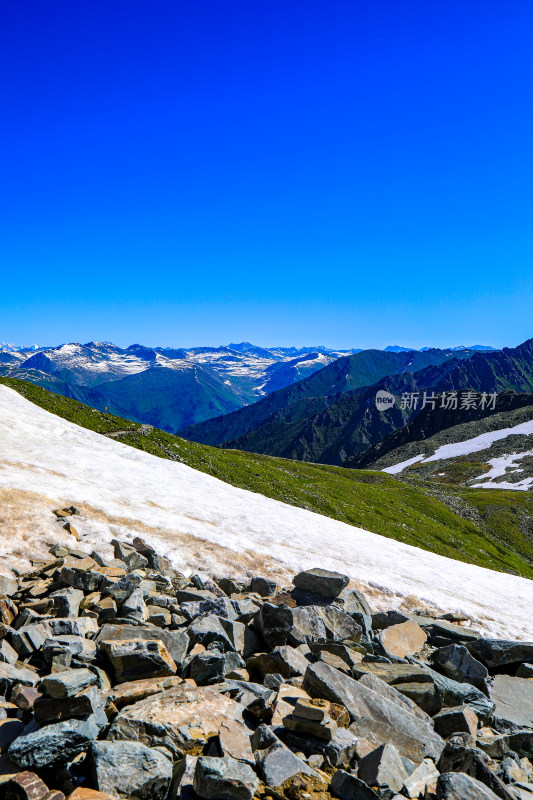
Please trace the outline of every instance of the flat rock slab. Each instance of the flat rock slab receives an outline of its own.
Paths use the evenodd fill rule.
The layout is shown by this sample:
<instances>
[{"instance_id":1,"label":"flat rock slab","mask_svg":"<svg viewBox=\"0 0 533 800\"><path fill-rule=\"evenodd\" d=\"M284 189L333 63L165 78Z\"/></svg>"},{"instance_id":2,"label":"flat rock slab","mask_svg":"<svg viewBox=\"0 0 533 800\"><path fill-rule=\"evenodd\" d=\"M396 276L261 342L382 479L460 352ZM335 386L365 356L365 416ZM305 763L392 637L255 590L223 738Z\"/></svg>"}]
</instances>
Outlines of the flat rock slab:
<instances>
[{"instance_id":1,"label":"flat rock slab","mask_svg":"<svg viewBox=\"0 0 533 800\"><path fill-rule=\"evenodd\" d=\"M522 728L533 728L533 681L529 679L512 677L507 675L497 675L490 690L491 700L496 704L491 721L493 727L502 732L511 731Z\"/></svg>"},{"instance_id":2,"label":"flat rock slab","mask_svg":"<svg viewBox=\"0 0 533 800\"><path fill-rule=\"evenodd\" d=\"M390 741L403 753L398 744L406 736L410 744L411 759L416 753L416 761L422 761L426 756L437 760L444 746L444 741L435 732L429 723L406 711L394 702L361 684L337 670L323 663L319 662L307 668L304 678L304 689L312 696L319 697L343 704L349 711L354 720L367 719L396 732L395 740L381 739L381 741Z\"/></svg>"},{"instance_id":3,"label":"flat rock slab","mask_svg":"<svg viewBox=\"0 0 533 800\"><path fill-rule=\"evenodd\" d=\"M437 783L437 800L499 800L498 796L484 784L477 780L463 773L446 773L439 777Z\"/></svg>"},{"instance_id":4,"label":"flat rock slab","mask_svg":"<svg viewBox=\"0 0 533 800\"><path fill-rule=\"evenodd\" d=\"M379 637L381 644L388 655L400 658L404 658L409 655L413 655L421 650L427 639L427 635L419 625L412 621L408 621L395 625L393 625L383 630Z\"/></svg>"},{"instance_id":5,"label":"flat rock slab","mask_svg":"<svg viewBox=\"0 0 533 800\"><path fill-rule=\"evenodd\" d=\"M115 718L107 735L110 740L129 740L138 741L148 746L165 746L180 756L189 753L198 754L211 737L218 735L225 754L253 763L254 759L250 746L249 732L242 720L244 707L230 698L207 687L192 687L186 683L172 689L149 697L123 709Z\"/></svg>"},{"instance_id":6,"label":"flat rock slab","mask_svg":"<svg viewBox=\"0 0 533 800\"><path fill-rule=\"evenodd\" d=\"M468 649L473 656L484 664L489 669L507 665L533 661L533 642L526 642L503 640L497 640L481 638L468 644Z\"/></svg>"}]
</instances>

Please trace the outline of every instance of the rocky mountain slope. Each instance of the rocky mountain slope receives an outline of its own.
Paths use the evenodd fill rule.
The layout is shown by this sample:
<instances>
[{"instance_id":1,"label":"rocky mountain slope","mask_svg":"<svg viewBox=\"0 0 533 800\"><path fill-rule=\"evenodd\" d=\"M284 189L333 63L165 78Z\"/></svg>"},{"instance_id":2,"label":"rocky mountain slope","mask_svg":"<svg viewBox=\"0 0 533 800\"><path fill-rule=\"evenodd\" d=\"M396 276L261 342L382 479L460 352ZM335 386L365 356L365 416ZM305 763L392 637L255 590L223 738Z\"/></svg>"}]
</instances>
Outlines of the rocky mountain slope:
<instances>
[{"instance_id":1,"label":"rocky mountain slope","mask_svg":"<svg viewBox=\"0 0 533 800\"><path fill-rule=\"evenodd\" d=\"M451 427L421 441L415 441L391 451L372 463L372 467L393 474L403 473L437 481L441 483L452 482L479 488L505 488L525 491L533 486L533 404L521 409L494 414L487 418Z\"/></svg>"},{"instance_id":2,"label":"rocky mountain slope","mask_svg":"<svg viewBox=\"0 0 533 800\"><path fill-rule=\"evenodd\" d=\"M184 429L179 433L195 441L217 446L239 441L264 424L276 423L279 414L280 423L302 421L327 408L344 395L374 384L388 376L411 373L433 366L445 368L457 358L473 358L474 352L463 352L454 355L451 351L433 349L423 352L412 351L402 352L390 352L375 350L364 350L353 355L341 358L308 378L274 393L246 408L235 413Z\"/></svg>"},{"instance_id":3,"label":"rocky mountain slope","mask_svg":"<svg viewBox=\"0 0 533 800\"><path fill-rule=\"evenodd\" d=\"M452 613L430 615L421 608L402 613L391 608L378 612L366 596L349 585L349 575L320 568L304 569L282 583L258 573L246 581L228 575L187 577L142 537L132 535L92 549L77 537L78 507L54 508L57 530L68 531L69 543L53 544L44 560L33 559L30 569L13 580L2 580L0 681L4 697L1 733L0 797L10 800L148 800L388 800L407 797L431 800L521 800L533 791L533 643L484 637L469 621Z\"/></svg>"}]
</instances>

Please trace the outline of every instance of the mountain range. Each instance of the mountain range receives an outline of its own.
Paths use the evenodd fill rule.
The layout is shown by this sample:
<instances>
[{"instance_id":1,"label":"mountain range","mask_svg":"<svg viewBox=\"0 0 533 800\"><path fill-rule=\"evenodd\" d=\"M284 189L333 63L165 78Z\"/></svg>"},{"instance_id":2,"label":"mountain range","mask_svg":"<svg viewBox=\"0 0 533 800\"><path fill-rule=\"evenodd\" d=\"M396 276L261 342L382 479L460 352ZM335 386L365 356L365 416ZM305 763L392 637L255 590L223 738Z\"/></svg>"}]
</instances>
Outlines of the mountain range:
<instances>
[{"instance_id":1,"label":"mountain range","mask_svg":"<svg viewBox=\"0 0 533 800\"><path fill-rule=\"evenodd\" d=\"M124 349L108 342L71 343L43 349L6 347L0 350L0 375L26 380L97 409L181 435L199 443L286 458L349 467L371 465L391 450L458 424L530 404L533 393L533 339L515 348L493 349L485 346L412 350L395 345L382 350L333 351L319 345L312 348L279 347L270 349L243 342L217 347L178 348L150 347L135 343ZM466 390L499 394L496 404L480 412L438 409L430 414L418 403L402 403L401 397ZM378 408L375 401L378 390L393 394L397 402L389 409Z\"/></svg>"},{"instance_id":2,"label":"mountain range","mask_svg":"<svg viewBox=\"0 0 533 800\"><path fill-rule=\"evenodd\" d=\"M421 412L421 405L402 407L399 401L402 395L464 391L499 393L506 391L528 395L533 393L533 338L516 348L485 352L463 350L454 352L441 350L399 352L367 351L339 359L311 377L270 395L254 404L227 415L184 429L181 434L195 441L203 443L307 461L347 466L383 439L406 425ZM390 392L399 400L393 407L384 411L376 406L376 393L380 390ZM440 415L441 425L452 426L457 417Z\"/></svg>"},{"instance_id":3,"label":"mountain range","mask_svg":"<svg viewBox=\"0 0 533 800\"><path fill-rule=\"evenodd\" d=\"M72 343L42 349L6 347L0 348L0 375L19 378L33 382L59 394L79 400L101 410L107 409L126 418L156 425L168 431L176 431L185 426L236 410L274 391L307 377L342 356L346 351L335 351L324 348L280 348L269 350L245 342L222 347L172 348L151 348L136 343L124 349L108 342L90 342L86 344Z\"/></svg>"}]
</instances>

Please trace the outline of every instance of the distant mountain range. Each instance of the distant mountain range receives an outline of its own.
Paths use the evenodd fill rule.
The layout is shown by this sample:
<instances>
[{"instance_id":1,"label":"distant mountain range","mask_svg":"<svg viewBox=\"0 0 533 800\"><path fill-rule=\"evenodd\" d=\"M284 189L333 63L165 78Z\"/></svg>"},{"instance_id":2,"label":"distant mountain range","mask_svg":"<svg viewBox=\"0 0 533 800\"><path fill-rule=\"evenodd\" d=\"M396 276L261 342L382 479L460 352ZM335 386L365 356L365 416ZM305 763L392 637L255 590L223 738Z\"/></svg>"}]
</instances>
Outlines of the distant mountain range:
<instances>
[{"instance_id":1,"label":"distant mountain range","mask_svg":"<svg viewBox=\"0 0 533 800\"><path fill-rule=\"evenodd\" d=\"M264 349L245 342L226 347L168 348L150 348L137 343L123 349L109 342L90 342L86 344L73 343L44 348L18 348L12 345L0 347L0 375L24 379L40 385L52 391L136 421L147 422L174 433L185 426L236 410L274 391L305 378L331 363L349 351L335 351L324 348L288 348Z\"/></svg>"},{"instance_id":2,"label":"distant mountain range","mask_svg":"<svg viewBox=\"0 0 533 800\"><path fill-rule=\"evenodd\" d=\"M309 378L266 397L251 406L183 430L180 434L197 442L301 460L338 465L361 465L359 459L376 444L412 421L421 411L421 405L402 408L400 401L386 411L376 408L376 391L383 390L391 393L399 400L404 393L437 393L457 391L533 393L533 338L516 348L485 352L465 350L453 351L435 350L402 352L366 351L340 359ZM442 427L450 427L458 421L458 417L437 414L432 420L440 419Z\"/></svg>"},{"instance_id":3,"label":"distant mountain range","mask_svg":"<svg viewBox=\"0 0 533 800\"><path fill-rule=\"evenodd\" d=\"M334 351L321 346L262 348L248 342L232 343L228 346L187 348L149 347L137 343L123 349L109 342L69 343L57 347L33 348L0 347L0 375L27 380L62 395L131 420L149 424L200 443L306 461L345 466L368 465L384 455L383 447L393 448L475 417L434 413L428 422L420 407L403 407L399 401L403 393L456 391L465 390L520 393L526 400L511 400L509 408L528 404L527 396L533 393L533 349L531 340L516 348L498 351L484 346L412 350L395 345L382 350ZM375 398L377 390L390 391L398 400L389 410L377 409ZM404 439L394 439L404 430Z\"/></svg>"}]
</instances>

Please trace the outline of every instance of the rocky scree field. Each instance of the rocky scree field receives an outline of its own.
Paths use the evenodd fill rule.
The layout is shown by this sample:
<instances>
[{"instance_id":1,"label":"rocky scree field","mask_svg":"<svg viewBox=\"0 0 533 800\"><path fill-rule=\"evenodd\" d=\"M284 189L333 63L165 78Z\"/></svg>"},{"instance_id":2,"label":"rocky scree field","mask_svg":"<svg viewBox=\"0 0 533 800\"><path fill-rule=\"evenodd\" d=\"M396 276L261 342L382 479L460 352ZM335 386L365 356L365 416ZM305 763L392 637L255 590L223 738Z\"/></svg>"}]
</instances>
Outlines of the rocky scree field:
<instances>
[{"instance_id":1,"label":"rocky scree field","mask_svg":"<svg viewBox=\"0 0 533 800\"><path fill-rule=\"evenodd\" d=\"M90 554L57 543L45 561L34 561L29 571L0 581L0 798L31 800L180 800L198 798L206 800L359 800L417 798L428 800L522 800L533 796L533 642L487 639L456 614L429 616L424 612L374 611L363 594L348 587L349 576L317 568L302 571L286 587L258 574L245 583L228 575L216 580L181 574L140 537L132 537ZM73 506L53 510L58 521L74 526L79 510Z\"/></svg>"}]
</instances>

